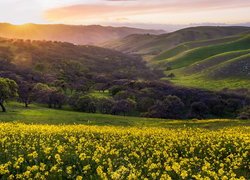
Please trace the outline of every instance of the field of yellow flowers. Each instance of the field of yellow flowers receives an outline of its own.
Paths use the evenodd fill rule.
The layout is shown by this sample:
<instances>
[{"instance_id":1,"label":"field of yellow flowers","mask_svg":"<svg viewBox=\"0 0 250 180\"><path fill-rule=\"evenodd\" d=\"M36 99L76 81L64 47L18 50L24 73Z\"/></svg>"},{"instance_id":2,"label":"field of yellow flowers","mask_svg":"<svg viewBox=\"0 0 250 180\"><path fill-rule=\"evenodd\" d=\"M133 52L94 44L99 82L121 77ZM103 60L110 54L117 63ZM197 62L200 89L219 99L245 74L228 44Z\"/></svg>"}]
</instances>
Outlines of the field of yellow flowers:
<instances>
[{"instance_id":1,"label":"field of yellow flowers","mask_svg":"<svg viewBox=\"0 0 250 180\"><path fill-rule=\"evenodd\" d=\"M249 179L250 157L250 127L241 127L227 128L214 131L196 128L181 128L175 129L153 128L120 127L102 126L72 125L27 125L19 123L0 123L0 179L104 179L195 179Z\"/></svg>"}]
</instances>

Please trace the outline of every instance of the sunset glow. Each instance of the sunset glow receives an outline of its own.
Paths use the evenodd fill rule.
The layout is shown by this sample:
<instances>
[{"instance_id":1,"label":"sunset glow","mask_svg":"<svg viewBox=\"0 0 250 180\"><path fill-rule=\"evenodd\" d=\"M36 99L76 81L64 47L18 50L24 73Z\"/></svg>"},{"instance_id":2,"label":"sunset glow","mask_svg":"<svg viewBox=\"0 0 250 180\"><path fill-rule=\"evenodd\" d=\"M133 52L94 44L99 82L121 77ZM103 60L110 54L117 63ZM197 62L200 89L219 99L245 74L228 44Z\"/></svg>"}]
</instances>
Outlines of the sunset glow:
<instances>
[{"instance_id":1,"label":"sunset glow","mask_svg":"<svg viewBox=\"0 0 250 180\"><path fill-rule=\"evenodd\" d=\"M189 0L185 1L179 0L128 0L52 0L2 0L0 3L0 10L1 14L0 18L0 22L8 22L16 24L31 23L53 23L76 24L100 24L104 25L121 24L125 24L129 23L134 24L138 24L142 23L147 24L179 24L202 23L242 23L249 22L250 18L249 14L250 10L250 0Z\"/></svg>"}]
</instances>

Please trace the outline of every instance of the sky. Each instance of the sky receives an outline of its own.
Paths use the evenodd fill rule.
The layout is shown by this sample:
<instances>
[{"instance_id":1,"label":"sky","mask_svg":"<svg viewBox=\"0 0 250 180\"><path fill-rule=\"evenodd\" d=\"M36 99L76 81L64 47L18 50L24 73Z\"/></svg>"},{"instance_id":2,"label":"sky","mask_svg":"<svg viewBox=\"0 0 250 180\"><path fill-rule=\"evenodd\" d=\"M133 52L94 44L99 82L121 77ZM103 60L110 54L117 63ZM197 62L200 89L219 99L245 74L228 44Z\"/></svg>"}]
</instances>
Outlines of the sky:
<instances>
[{"instance_id":1,"label":"sky","mask_svg":"<svg viewBox=\"0 0 250 180\"><path fill-rule=\"evenodd\" d=\"M36 23L51 24L63 24L88 25L93 24L122 26L125 25L142 25L150 27L160 26L166 24L178 25L187 24L216 23L235 24L250 22L250 0L0 0L0 22L6 22L14 24Z\"/></svg>"}]
</instances>

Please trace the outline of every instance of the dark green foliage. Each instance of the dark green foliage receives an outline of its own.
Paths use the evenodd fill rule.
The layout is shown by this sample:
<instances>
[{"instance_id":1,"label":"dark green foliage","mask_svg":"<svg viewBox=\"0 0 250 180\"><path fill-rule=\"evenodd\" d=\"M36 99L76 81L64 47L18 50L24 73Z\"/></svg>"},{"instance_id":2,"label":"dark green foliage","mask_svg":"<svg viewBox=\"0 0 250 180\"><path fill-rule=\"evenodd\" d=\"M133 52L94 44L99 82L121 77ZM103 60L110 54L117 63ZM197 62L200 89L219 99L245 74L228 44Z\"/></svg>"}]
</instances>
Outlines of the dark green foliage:
<instances>
[{"instance_id":1,"label":"dark green foliage","mask_svg":"<svg viewBox=\"0 0 250 180\"><path fill-rule=\"evenodd\" d=\"M167 77L172 79L173 77L174 79L175 75L174 73L170 73Z\"/></svg>"},{"instance_id":2,"label":"dark green foliage","mask_svg":"<svg viewBox=\"0 0 250 180\"><path fill-rule=\"evenodd\" d=\"M226 101L227 105L227 111L232 113L237 111L243 107L243 102L240 100L235 98L231 98Z\"/></svg>"},{"instance_id":3,"label":"dark green foliage","mask_svg":"<svg viewBox=\"0 0 250 180\"><path fill-rule=\"evenodd\" d=\"M191 104L191 108L190 111L191 111L189 115L190 118L195 118L202 119L206 117L209 111L208 107L202 102L195 102Z\"/></svg>"},{"instance_id":4,"label":"dark green foliage","mask_svg":"<svg viewBox=\"0 0 250 180\"><path fill-rule=\"evenodd\" d=\"M248 107L243 108L238 115L238 119L250 120L250 106L246 106Z\"/></svg>"},{"instance_id":5,"label":"dark green foliage","mask_svg":"<svg viewBox=\"0 0 250 180\"><path fill-rule=\"evenodd\" d=\"M147 116L150 117L166 118L173 119L178 119L183 118L184 114L184 109L185 105L184 104L179 97L170 95L163 100L165 101L158 101L150 108L149 109Z\"/></svg>"},{"instance_id":6,"label":"dark green foliage","mask_svg":"<svg viewBox=\"0 0 250 180\"><path fill-rule=\"evenodd\" d=\"M91 113L95 113L96 111L96 106L95 102L90 96L84 95L79 95L81 96L72 97L70 101L72 102L70 103L73 109L77 110L78 111Z\"/></svg>"},{"instance_id":7,"label":"dark green foliage","mask_svg":"<svg viewBox=\"0 0 250 180\"><path fill-rule=\"evenodd\" d=\"M184 113L184 109L185 105L184 104L180 98L176 96L169 95L164 99L163 104L166 109L166 117L169 118L182 118Z\"/></svg>"},{"instance_id":8,"label":"dark green foliage","mask_svg":"<svg viewBox=\"0 0 250 180\"><path fill-rule=\"evenodd\" d=\"M114 95L114 99L116 100L129 99L135 99L135 97L133 93L129 91L121 90L123 91L120 91Z\"/></svg>"},{"instance_id":9,"label":"dark green foliage","mask_svg":"<svg viewBox=\"0 0 250 180\"><path fill-rule=\"evenodd\" d=\"M6 112L6 109L4 105L4 102L9 99L14 98L18 95L17 92L18 87L15 81L12 80L7 78L1 78L0 76L0 105L2 109L3 112Z\"/></svg>"},{"instance_id":10,"label":"dark green foliage","mask_svg":"<svg viewBox=\"0 0 250 180\"><path fill-rule=\"evenodd\" d=\"M41 103L47 104L49 108L62 108L62 105L65 103L66 99L65 95L62 93L61 89L59 89L55 87L49 87L48 85L40 83L37 83L34 87L33 89L35 101Z\"/></svg>"},{"instance_id":11,"label":"dark green foliage","mask_svg":"<svg viewBox=\"0 0 250 180\"><path fill-rule=\"evenodd\" d=\"M106 114L110 114L112 113L112 109L115 103L115 101L111 98L101 98L103 99L99 99L98 102L98 109L101 113Z\"/></svg>"},{"instance_id":12,"label":"dark green foliage","mask_svg":"<svg viewBox=\"0 0 250 180\"><path fill-rule=\"evenodd\" d=\"M25 81L23 81L19 83L18 88L19 99L23 104L24 102L25 107L27 108L32 101L34 100L34 90L33 92L34 85Z\"/></svg>"},{"instance_id":13,"label":"dark green foliage","mask_svg":"<svg viewBox=\"0 0 250 180\"><path fill-rule=\"evenodd\" d=\"M112 114L117 115L117 114L121 114L126 115L128 113L133 112L131 111L135 110L136 104L136 102L130 99L124 99L126 100L122 100L116 101L112 109Z\"/></svg>"},{"instance_id":14,"label":"dark green foliage","mask_svg":"<svg viewBox=\"0 0 250 180\"><path fill-rule=\"evenodd\" d=\"M154 99L149 97L140 97L142 98L138 98L137 101L137 107L138 111L143 112L147 112L149 109L154 103Z\"/></svg>"},{"instance_id":15,"label":"dark green foliage","mask_svg":"<svg viewBox=\"0 0 250 180\"><path fill-rule=\"evenodd\" d=\"M110 92L112 96L115 96L116 94L124 89L122 86L116 85L114 86L113 86L109 89L109 93Z\"/></svg>"}]
</instances>

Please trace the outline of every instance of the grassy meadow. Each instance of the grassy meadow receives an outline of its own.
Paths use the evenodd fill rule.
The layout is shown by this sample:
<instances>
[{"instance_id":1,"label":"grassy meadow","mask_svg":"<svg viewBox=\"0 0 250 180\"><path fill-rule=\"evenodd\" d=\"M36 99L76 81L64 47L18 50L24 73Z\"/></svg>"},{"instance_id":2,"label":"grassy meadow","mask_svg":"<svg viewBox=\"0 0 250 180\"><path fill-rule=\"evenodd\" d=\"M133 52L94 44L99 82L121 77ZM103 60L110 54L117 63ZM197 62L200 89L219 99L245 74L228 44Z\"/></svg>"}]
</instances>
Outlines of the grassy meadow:
<instances>
[{"instance_id":1,"label":"grassy meadow","mask_svg":"<svg viewBox=\"0 0 250 180\"><path fill-rule=\"evenodd\" d=\"M250 122L245 120L227 119L198 120L171 120L152 118L133 117L127 116L117 116L109 115L94 113L95 114L89 113L78 112L72 111L66 107L62 110L49 109L45 106L31 104L29 108L24 108L23 104L11 102L7 104L8 112L6 113L0 113L0 122L17 122L29 124L48 124L52 125L65 124L78 124L106 126L121 126L152 127L179 128L188 127L197 127L211 129L216 129L225 127L236 126L246 126L250 125Z\"/></svg>"}]
</instances>

